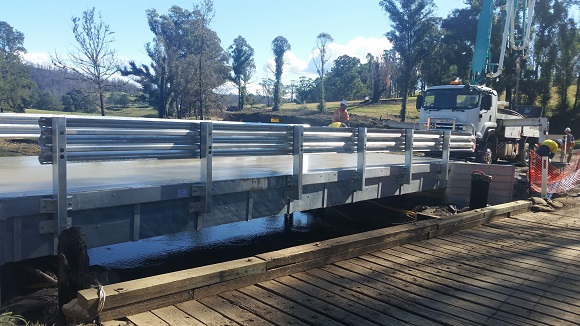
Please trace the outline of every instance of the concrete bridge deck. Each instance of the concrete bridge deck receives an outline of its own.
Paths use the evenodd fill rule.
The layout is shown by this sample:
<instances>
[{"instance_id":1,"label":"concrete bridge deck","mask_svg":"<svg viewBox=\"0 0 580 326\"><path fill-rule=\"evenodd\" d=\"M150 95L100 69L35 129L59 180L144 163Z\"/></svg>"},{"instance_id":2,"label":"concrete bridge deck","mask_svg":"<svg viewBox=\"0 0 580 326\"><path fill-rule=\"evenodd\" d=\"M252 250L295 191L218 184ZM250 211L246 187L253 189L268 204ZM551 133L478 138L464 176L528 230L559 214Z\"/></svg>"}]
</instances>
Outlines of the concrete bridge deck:
<instances>
[{"instance_id":1,"label":"concrete bridge deck","mask_svg":"<svg viewBox=\"0 0 580 326\"><path fill-rule=\"evenodd\" d=\"M528 202L515 202L441 219L392 228L381 236L374 232L252 257L235 265L214 266L223 281L212 284L200 285L200 279L192 276L201 271L189 270L189 291L148 299L134 305L120 306L136 286L140 286L138 293L142 299L147 297L147 284L161 284L178 275L165 275L135 283L122 283L105 287L108 295L102 316L106 319L122 316L128 317L106 322L105 325L117 325L121 322L137 325L444 325L578 325L580 318L580 262L580 216L576 206L566 207L553 213L527 213ZM80 296L89 302L94 299L93 290L84 290ZM265 272L257 272L254 263L267 265ZM235 266L237 276L230 275L226 270ZM314 253L314 246L319 248L320 256ZM145 312L134 313L149 305ZM372 237L378 237L380 241L371 242ZM212 272L205 270L206 279Z\"/></svg>"}]
</instances>

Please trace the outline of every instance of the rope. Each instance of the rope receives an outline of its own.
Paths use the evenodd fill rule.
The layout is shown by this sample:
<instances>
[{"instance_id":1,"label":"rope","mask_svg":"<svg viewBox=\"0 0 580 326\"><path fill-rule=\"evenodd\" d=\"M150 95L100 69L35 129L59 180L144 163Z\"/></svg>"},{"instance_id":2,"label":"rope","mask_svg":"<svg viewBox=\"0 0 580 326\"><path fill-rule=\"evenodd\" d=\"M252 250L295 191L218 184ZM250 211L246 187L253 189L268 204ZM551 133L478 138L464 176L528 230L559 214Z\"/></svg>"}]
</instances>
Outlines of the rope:
<instances>
[{"instance_id":1,"label":"rope","mask_svg":"<svg viewBox=\"0 0 580 326\"><path fill-rule=\"evenodd\" d=\"M98 301L97 310L93 320L98 318L103 310L105 305L106 295L104 288L101 284L96 287L98 296Z\"/></svg>"}]
</instances>

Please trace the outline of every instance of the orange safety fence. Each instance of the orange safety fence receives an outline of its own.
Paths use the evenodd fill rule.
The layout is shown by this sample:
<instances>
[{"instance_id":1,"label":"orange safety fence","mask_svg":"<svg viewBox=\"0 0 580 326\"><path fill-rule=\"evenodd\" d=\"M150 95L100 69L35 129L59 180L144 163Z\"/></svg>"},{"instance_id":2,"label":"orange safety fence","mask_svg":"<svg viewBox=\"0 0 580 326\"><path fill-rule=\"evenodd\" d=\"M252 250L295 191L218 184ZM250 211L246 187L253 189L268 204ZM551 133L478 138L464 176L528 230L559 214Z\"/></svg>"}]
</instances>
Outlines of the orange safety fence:
<instances>
[{"instance_id":1,"label":"orange safety fence","mask_svg":"<svg viewBox=\"0 0 580 326\"><path fill-rule=\"evenodd\" d=\"M576 156L573 156L569 164L562 168L560 168L548 163L547 193L564 193L574 188L580 184L580 157ZM537 154L533 151L530 151L529 171L528 176L531 191L541 192L542 180L542 157Z\"/></svg>"}]
</instances>

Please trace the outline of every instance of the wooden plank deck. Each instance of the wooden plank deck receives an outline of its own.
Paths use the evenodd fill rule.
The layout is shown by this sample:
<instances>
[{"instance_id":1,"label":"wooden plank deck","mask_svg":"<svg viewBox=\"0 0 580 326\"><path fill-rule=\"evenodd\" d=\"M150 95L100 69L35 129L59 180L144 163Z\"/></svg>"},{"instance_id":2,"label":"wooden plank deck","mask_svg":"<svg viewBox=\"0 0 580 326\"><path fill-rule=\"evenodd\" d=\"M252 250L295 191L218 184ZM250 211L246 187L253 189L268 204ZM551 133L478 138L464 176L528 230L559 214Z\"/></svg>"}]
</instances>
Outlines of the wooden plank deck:
<instances>
[{"instance_id":1,"label":"wooden plank deck","mask_svg":"<svg viewBox=\"0 0 580 326\"><path fill-rule=\"evenodd\" d=\"M462 325L580 325L580 211L573 207L550 213L525 213L511 216L483 225L434 238L400 245L269 280L195 300L191 300L104 323L109 326L122 324L147 325Z\"/></svg>"}]
</instances>

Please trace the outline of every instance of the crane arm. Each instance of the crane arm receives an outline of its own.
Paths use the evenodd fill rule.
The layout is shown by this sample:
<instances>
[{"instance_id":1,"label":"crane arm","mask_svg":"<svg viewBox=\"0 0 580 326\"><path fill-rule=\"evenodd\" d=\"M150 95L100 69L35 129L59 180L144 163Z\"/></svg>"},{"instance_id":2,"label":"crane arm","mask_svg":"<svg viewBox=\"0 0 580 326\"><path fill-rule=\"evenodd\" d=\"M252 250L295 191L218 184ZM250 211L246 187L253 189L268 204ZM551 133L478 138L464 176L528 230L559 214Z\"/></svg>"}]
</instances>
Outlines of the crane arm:
<instances>
[{"instance_id":1,"label":"crane arm","mask_svg":"<svg viewBox=\"0 0 580 326\"><path fill-rule=\"evenodd\" d=\"M504 60L509 47L513 50L522 52L522 56L526 58L531 36L532 22L535 4L535 0L524 0L522 5L518 6L518 0L508 0L505 6L505 20L502 41L502 46L498 63L491 63L491 56L490 52L491 44L491 33L493 21L493 0L482 0L482 7L478 22L475 47L471 65L470 84L475 85L485 84L488 79L500 76L503 72ZM516 19L521 6L521 17L522 21L519 24L522 29L521 33L524 37L520 40L516 40Z\"/></svg>"}]
</instances>

